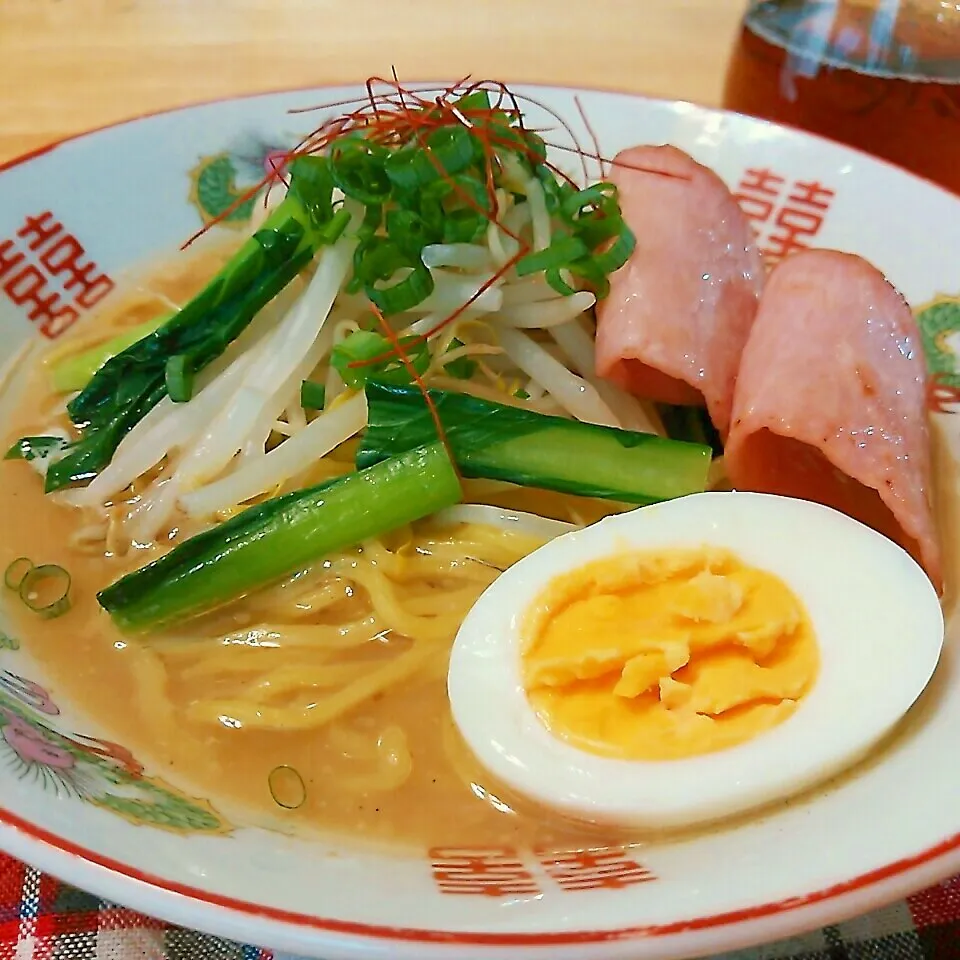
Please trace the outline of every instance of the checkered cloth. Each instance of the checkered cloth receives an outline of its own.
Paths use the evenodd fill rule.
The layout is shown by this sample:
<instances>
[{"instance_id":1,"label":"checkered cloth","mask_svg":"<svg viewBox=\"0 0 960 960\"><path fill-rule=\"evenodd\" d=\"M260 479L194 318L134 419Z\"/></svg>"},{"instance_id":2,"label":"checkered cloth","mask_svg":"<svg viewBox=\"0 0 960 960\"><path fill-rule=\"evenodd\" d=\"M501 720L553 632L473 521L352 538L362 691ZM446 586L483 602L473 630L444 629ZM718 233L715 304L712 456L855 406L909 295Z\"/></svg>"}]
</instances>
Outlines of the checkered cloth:
<instances>
[{"instance_id":1,"label":"checkered cloth","mask_svg":"<svg viewBox=\"0 0 960 960\"><path fill-rule=\"evenodd\" d=\"M0 960L291 960L295 958L219 939L166 924L113 905L64 884L17 861L0 855ZM764 947L725 954L710 960L960 960L960 877L883 910L842 925Z\"/></svg>"}]
</instances>

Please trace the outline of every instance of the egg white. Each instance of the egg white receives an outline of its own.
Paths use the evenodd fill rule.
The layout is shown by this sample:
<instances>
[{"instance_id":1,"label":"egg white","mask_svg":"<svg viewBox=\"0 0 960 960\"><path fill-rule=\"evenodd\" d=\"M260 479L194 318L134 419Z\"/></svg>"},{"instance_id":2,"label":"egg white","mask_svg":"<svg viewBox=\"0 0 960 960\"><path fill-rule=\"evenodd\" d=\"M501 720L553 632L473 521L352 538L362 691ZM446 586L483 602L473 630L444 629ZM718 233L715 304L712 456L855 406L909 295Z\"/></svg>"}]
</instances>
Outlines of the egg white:
<instances>
[{"instance_id":1,"label":"egg white","mask_svg":"<svg viewBox=\"0 0 960 960\"><path fill-rule=\"evenodd\" d=\"M673 828L722 818L786 797L829 778L861 758L896 725L926 687L939 661L945 627L937 594L923 570L903 549L878 533L843 514L815 503L763 494L724 492L699 494L631 511L557 538L510 568L485 592L466 617L454 643L448 675L448 691L454 720L470 749L495 778L518 793L570 817L602 823L651 828ZM602 758L561 741L545 728L528 701L521 675L521 628L525 612L554 577L621 551L702 546L728 548L746 563L778 575L806 605L820 651L820 670L814 686L786 722L740 745L698 757L664 761L637 761Z\"/></svg>"}]
</instances>

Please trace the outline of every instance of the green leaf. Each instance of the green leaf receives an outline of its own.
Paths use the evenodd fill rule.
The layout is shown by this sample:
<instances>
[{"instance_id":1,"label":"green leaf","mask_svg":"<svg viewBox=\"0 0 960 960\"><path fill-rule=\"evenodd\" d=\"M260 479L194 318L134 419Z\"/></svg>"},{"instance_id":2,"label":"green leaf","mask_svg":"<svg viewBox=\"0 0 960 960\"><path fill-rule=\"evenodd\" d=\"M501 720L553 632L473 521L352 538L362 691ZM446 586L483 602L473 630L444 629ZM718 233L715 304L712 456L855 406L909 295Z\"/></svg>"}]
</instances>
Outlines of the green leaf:
<instances>
[{"instance_id":1,"label":"green leaf","mask_svg":"<svg viewBox=\"0 0 960 960\"><path fill-rule=\"evenodd\" d=\"M68 406L68 414L81 431L81 438L46 473L46 492L92 480L109 462L123 437L167 394L171 383L183 398L189 395L189 380L220 355L257 315L312 259L319 241L319 228L312 216L327 216L329 176L323 172L323 164L310 163L313 157L295 161L291 191L254 236L249 238L203 290L158 329L107 360L79 395ZM168 384L168 364L172 357L183 357L169 371L172 377Z\"/></svg>"},{"instance_id":2,"label":"green leaf","mask_svg":"<svg viewBox=\"0 0 960 960\"><path fill-rule=\"evenodd\" d=\"M53 365L50 369L50 377L54 390L60 393L68 393L82 390L106 361L156 330L170 319L169 313L132 328L128 331L82 353L66 357Z\"/></svg>"},{"instance_id":3,"label":"green leaf","mask_svg":"<svg viewBox=\"0 0 960 960\"><path fill-rule=\"evenodd\" d=\"M371 331L359 330L352 333L332 349L330 362L340 375L346 385L353 389L361 389L371 378L382 382L411 383L412 377L406 364L393 354L394 348L388 339L381 334ZM399 341L408 360L419 375L424 374L431 363L427 342L417 337L405 337ZM370 362L379 357L387 357L379 362Z\"/></svg>"},{"instance_id":4,"label":"green leaf","mask_svg":"<svg viewBox=\"0 0 960 960\"><path fill-rule=\"evenodd\" d=\"M4 456L4 460L24 460L30 462L36 460L45 460L66 449L69 445L68 441L58 436L35 436L22 438L15 442Z\"/></svg>"},{"instance_id":5,"label":"green leaf","mask_svg":"<svg viewBox=\"0 0 960 960\"><path fill-rule=\"evenodd\" d=\"M302 383L300 397L301 406L305 409L323 410L325 402L325 385L307 380Z\"/></svg>"},{"instance_id":6,"label":"green leaf","mask_svg":"<svg viewBox=\"0 0 960 960\"><path fill-rule=\"evenodd\" d=\"M236 182L236 170L229 155L222 154L207 161L200 169L196 177L196 197L199 205L209 220L220 218L227 222L242 223L251 219L256 201L256 197L251 197L231 210L231 206L246 192L238 188Z\"/></svg>"}]
</instances>

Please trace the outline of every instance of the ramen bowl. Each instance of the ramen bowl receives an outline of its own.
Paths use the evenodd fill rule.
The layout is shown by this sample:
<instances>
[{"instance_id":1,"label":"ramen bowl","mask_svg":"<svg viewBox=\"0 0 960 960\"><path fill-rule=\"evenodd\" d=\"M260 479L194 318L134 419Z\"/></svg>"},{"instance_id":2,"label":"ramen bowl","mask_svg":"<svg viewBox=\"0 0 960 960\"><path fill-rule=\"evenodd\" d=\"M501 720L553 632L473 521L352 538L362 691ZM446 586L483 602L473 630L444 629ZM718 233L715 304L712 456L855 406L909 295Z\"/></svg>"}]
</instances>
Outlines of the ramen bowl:
<instances>
[{"instance_id":1,"label":"ramen bowl","mask_svg":"<svg viewBox=\"0 0 960 960\"><path fill-rule=\"evenodd\" d=\"M693 957L768 941L850 918L960 871L960 770L951 758L960 711L953 557L947 556L947 641L933 681L893 735L860 764L823 786L741 817L685 832L654 833L615 842L546 832L491 834L468 817L452 822L441 800L419 812L415 835L391 844L372 828L365 838L332 829L310 830L288 813L280 785L277 815L268 817L216 782L244 782L249 768L210 767L203 787L204 745L198 740L194 770L182 770L157 732L166 697L164 685L146 675L135 697L78 653L96 638L66 635L71 620L34 622L15 615L9 590L0 603L0 848L98 896L181 925L308 957L478 958L495 956L651 960ZM0 422L6 431L26 394L30 362L68 330L130 290L130 270L169 261L184 239L216 220L204 250L238 237L258 214L252 188L319 120L290 110L361 97L358 88L329 88L218 102L135 120L61 143L9 164L0 175L0 339L6 376L0 398ZM534 128L569 124L551 134L553 158L574 176L596 177L595 158L578 174L575 142L598 144L586 153L608 156L633 143L674 144L717 172L734 192L769 258L782 257L805 247L828 247L859 254L875 264L903 292L916 313L933 386L930 399L937 463L937 514L944 545L955 546L955 455L959 451L960 327L960 200L883 162L793 130L688 104L574 89L522 87ZM11 529L29 530L33 515L20 494L2 505ZM56 541L57 530L35 529L38 552ZM281 757L277 775L302 779ZM259 780L239 791L266 793L268 784Z\"/></svg>"}]
</instances>

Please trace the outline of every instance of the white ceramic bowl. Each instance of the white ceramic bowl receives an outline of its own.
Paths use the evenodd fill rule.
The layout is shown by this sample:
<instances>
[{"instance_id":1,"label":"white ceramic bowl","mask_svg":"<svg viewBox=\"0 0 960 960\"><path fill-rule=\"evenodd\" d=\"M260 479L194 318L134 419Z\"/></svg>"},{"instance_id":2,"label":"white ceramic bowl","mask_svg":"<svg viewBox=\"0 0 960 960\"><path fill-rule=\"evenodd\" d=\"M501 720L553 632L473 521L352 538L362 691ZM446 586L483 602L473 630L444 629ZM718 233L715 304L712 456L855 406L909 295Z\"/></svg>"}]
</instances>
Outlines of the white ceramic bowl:
<instances>
[{"instance_id":1,"label":"white ceramic bowl","mask_svg":"<svg viewBox=\"0 0 960 960\"><path fill-rule=\"evenodd\" d=\"M215 798L193 799L159 780L147 756L142 777L114 751L92 752L92 736L123 743L123 730L100 730L50 688L25 645L0 649L0 848L83 888L175 923L312 957L475 958L673 958L698 956L786 936L864 912L960 870L960 770L954 750L960 723L959 637L955 622L937 676L902 732L880 757L829 787L756 817L686 839L654 843L628 854L611 850L539 858L530 850L482 850L465 834L458 848L403 855L283 836L222 819ZM0 360L16 359L26 344L42 340L43 318L29 318L30 267L69 305L79 288L63 291L68 269L52 274L41 255L70 234L97 265L88 280L169 251L234 199L231 190L256 181L270 150L287 147L318 122L316 116L288 115L289 108L350 98L356 89L325 89L221 102L141 119L71 140L9 165L0 178ZM639 142L676 144L713 168L733 187L757 224L764 248L776 252L797 243L852 250L875 262L917 306L960 292L960 200L878 161L798 132L701 107L606 93L527 87L522 90L568 119L580 141L591 142L574 99L579 100L605 155ZM920 317L932 365L948 391L960 385L954 346L960 336L960 309ZM63 225L35 251L28 220L49 213L41 226ZM937 417L941 433L960 450L960 421L947 414ZM0 423L18 386L17 375L0 402ZM107 280L89 284L88 303L110 287ZM571 154L556 154L570 168Z\"/></svg>"}]
</instances>

